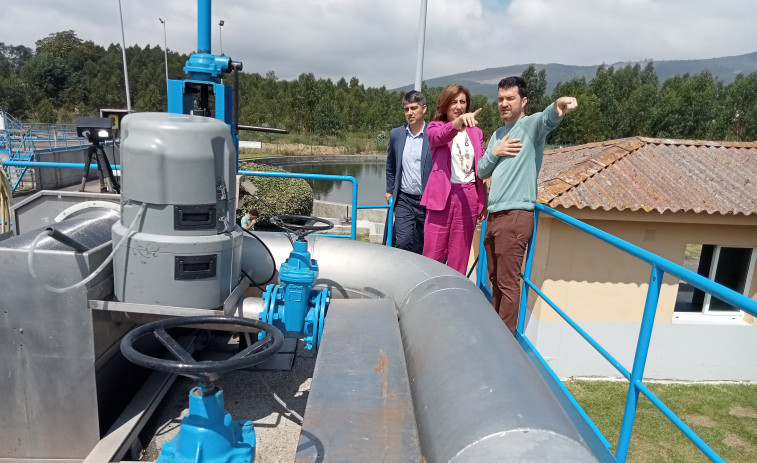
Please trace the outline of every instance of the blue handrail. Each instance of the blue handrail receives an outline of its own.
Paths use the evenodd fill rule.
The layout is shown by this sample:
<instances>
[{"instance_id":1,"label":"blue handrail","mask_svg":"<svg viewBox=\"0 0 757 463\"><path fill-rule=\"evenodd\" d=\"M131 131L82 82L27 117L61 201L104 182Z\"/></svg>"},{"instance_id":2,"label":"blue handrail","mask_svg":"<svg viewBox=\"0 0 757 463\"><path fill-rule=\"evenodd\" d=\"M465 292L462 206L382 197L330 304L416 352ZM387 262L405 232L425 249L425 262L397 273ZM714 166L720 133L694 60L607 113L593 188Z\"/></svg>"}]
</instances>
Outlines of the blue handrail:
<instances>
[{"instance_id":1,"label":"blue handrail","mask_svg":"<svg viewBox=\"0 0 757 463\"><path fill-rule=\"evenodd\" d=\"M601 440L607 442L604 437L536 350L524 332L524 324L529 289L531 289L551 307L582 337L624 376L630 382L615 456L616 461L622 462L626 460L638 402L639 392L643 394L688 438L711 460L719 462L725 461L642 383L663 276L667 273L680 279L701 290L711 294L753 316L757 316L757 301L749 298L670 261L542 204L536 203L534 214L534 231L528 247L524 271L516 337L523 348L537 359L543 369L556 381L575 409L587 422ZM531 273L540 212L545 213L652 265L647 294L632 369L627 369L562 310L531 281ZM483 237L486 227L485 221L482 228L477 285L491 298L482 267L486 262L486 254L483 245Z\"/></svg>"},{"instance_id":2,"label":"blue handrail","mask_svg":"<svg viewBox=\"0 0 757 463\"><path fill-rule=\"evenodd\" d=\"M379 205L357 206L358 184L356 178L352 176L317 174L252 171L241 170L237 173L253 176L285 178L296 178L341 181L348 181L352 183L352 202L353 220L351 220L351 229L349 235L334 234L328 236L332 237L349 238L356 241L356 236L357 216L356 211L359 209L389 208L389 215L393 210L393 204L391 201L389 205ZM28 161L4 161L3 166L30 167L28 166L51 168L72 168L83 169L86 165L82 163L46 162L35 161L33 162ZM111 168L115 170L120 170L121 166L117 164L112 164ZM391 237L391 221L389 221L389 232ZM96 164L90 164L90 168L97 168Z\"/></svg>"},{"instance_id":3,"label":"blue handrail","mask_svg":"<svg viewBox=\"0 0 757 463\"><path fill-rule=\"evenodd\" d=\"M392 246L393 218L394 212L394 198L390 197L387 205L381 205L383 204L375 205L368 205L358 206L358 209L387 209L387 215L385 221L385 234L387 238L384 244L390 247Z\"/></svg>"},{"instance_id":4,"label":"blue handrail","mask_svg":"<svg viewBox=\"0 0 757 463\"><path fill-rule=\"evenodd\" d=\"M357 203L357 179L352 176L317 174L307 174L299 173L277 172L247 171L240 170L239 173L245 175L265 177L286 178L291 178L314 179L321 180L350 181L352 184L352 204L353 218L351 222L349 239L356 240L356 227L357 225L356 212L358 208ZM332 237L347 237L347 235L328 235Z\"/></svg>"}]
</instances>

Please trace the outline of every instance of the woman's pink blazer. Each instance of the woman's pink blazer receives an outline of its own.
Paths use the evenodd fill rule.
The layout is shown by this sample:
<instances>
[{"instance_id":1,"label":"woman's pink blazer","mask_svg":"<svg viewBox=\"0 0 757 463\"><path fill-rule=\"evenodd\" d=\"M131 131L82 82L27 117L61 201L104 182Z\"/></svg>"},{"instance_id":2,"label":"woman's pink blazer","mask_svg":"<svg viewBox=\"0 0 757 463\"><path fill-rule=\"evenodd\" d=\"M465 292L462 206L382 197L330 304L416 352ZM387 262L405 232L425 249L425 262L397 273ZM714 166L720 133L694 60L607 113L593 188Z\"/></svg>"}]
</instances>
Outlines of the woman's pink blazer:
<instances>
[{"instance_id":1,"label":"woman's pink blazer","mask_svg":"<svg viewBox=\"0 0 757 463\"><path fill-rule=\"evenodd\" d=\"M458 132L451 122L432 121L428 125L426 130L432 156L432 169L420 203L429 210L440 211L446 207L451 188L451 151L453 139ZM480 159L483 155L483 132L477 127L467 127L466 131L474 149L474 172L477 172L477 166ZM484 205L484 186L482 181L476 173L475 177L476 189L478 196L478 206L477 215L481 215Z\"/></svg>"}]
</instances>

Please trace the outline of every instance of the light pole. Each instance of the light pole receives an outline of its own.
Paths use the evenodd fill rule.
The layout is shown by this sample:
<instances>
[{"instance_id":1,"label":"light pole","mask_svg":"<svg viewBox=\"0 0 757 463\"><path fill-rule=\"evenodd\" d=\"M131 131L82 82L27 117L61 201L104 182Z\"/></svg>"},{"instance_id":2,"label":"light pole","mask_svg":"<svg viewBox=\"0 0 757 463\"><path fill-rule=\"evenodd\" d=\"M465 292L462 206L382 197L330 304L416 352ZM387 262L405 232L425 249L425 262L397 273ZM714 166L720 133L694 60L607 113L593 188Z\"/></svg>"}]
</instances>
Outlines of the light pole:
<instances>
[{"instance_id":1,"label":"light pole","mask_svg":"<svg viewBox=\"0 0 757 463\"><path fill-rule=\"evenodd\" d=\"M425 37L427 4L427 0L421 0L421 5L419 25L417 58L414 90L421 91L422 89L423 63L424 59Z\"/></svg>"},{"instance_id":2,"label":"light pole","mask_svg":"<svg viewBox=\"0 0 757 463\"><path fill-rule=\"evenodd\" d=\"M223 52L222 41L222 28L224 24L224 20L220 20L219 25L219 35L220 55L223 56L224 56Z\"/></svg>"},{"instance_id":3,"label":"light pole","mask_svg":"<svg viewBox=\"0 0 757 463\"><path fill-rule=\"evenodd\" d=\"M159 18L159 20L163 26L164 34L164 54L165 68L166 80L166 84L168 84L168 75L167 54L167 49L166 32L166 28L165 21L161 18Z\"/></svg>"},{"instance_id":4,"label":"light pole","mask_svg":"<svg viewBox=\"0 0 757 463\"><path fill-rule=\"evenodd\" d=\"M122 14L121 1L122 0L118 0L119 8L119 13L121 26L122 38L122 52L124 72L125 86L126 91L127 111L131 112L131 105L129 87L128 75L127 66L127 62L125 48L125 39Z\"/></svg>"}]
</instances>

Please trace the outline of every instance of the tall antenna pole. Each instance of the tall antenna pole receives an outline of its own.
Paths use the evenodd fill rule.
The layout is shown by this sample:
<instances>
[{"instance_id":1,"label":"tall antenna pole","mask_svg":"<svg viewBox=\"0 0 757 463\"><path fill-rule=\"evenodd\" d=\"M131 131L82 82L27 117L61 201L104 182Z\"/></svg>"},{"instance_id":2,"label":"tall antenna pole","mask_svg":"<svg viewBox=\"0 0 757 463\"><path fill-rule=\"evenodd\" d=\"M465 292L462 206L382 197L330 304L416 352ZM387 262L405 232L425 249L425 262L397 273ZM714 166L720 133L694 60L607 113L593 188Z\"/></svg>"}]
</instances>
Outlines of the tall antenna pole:
<instances>
[{"instance_id":1,"label":"tall antenna pole","mask_svg":"<svg viewBox=\"0 0 757 463\"><path fill-rule=\"evenodd\" d=\"M131 103L130 96L128 75L127 66L127 62L125 48L126 48L124 31L121 4L121 0L118 1L119 7L119 13L121 26L122 38L122 52L124 72L125 86L126 92L127 110L131 113Z\"/></svg>"},{"instance_id":2,"label":"tall antenna pole","mask_svg":"<svg viewBox=\"0 0 757 463\"><path fill-rule=\"evenodd\" d=\"M426 19L427 7L427 0L421 0L421 5L419 25L418 43L417 62L416 66L415 83L414 89L421 92L423 73L423 66L425 42Z\"/></svg>"}]
</instances>

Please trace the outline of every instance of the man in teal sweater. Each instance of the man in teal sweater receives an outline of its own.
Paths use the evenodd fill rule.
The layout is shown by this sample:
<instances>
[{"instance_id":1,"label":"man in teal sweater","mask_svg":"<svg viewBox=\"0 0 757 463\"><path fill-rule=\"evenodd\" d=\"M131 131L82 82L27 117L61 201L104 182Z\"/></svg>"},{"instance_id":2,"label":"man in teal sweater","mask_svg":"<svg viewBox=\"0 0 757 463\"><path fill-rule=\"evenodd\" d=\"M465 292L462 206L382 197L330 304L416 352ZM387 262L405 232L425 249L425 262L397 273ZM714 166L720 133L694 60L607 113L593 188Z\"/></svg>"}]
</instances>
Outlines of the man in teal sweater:
<instances>
[{"instance_id":1,"label":"man in teal sweater","mask_svg":"<svg viewBox=\"0 0 757 463\"><path fill-rule=\"evenodd\" d=\"M498 109L505 125L496 130L489 141L488 148L478 164L478 174L483 179L491 177L491 187L488 199L488 216L484 245L488 258L487 270L492 284L492 302L499 315L511 332L515 333L517 322L520 293L520 272L526 248L533 232L534 218L533 212L537 194L537 178L542 162L546 135L559 125L564 115L578 108L574 97L561 97L542 112L526 116L524 110L528 100L527 83L519 76L502 79L498 85ZM510 154L513 147L518 141L522 146L516 155Z\"/></svg>"}]
</instances>

